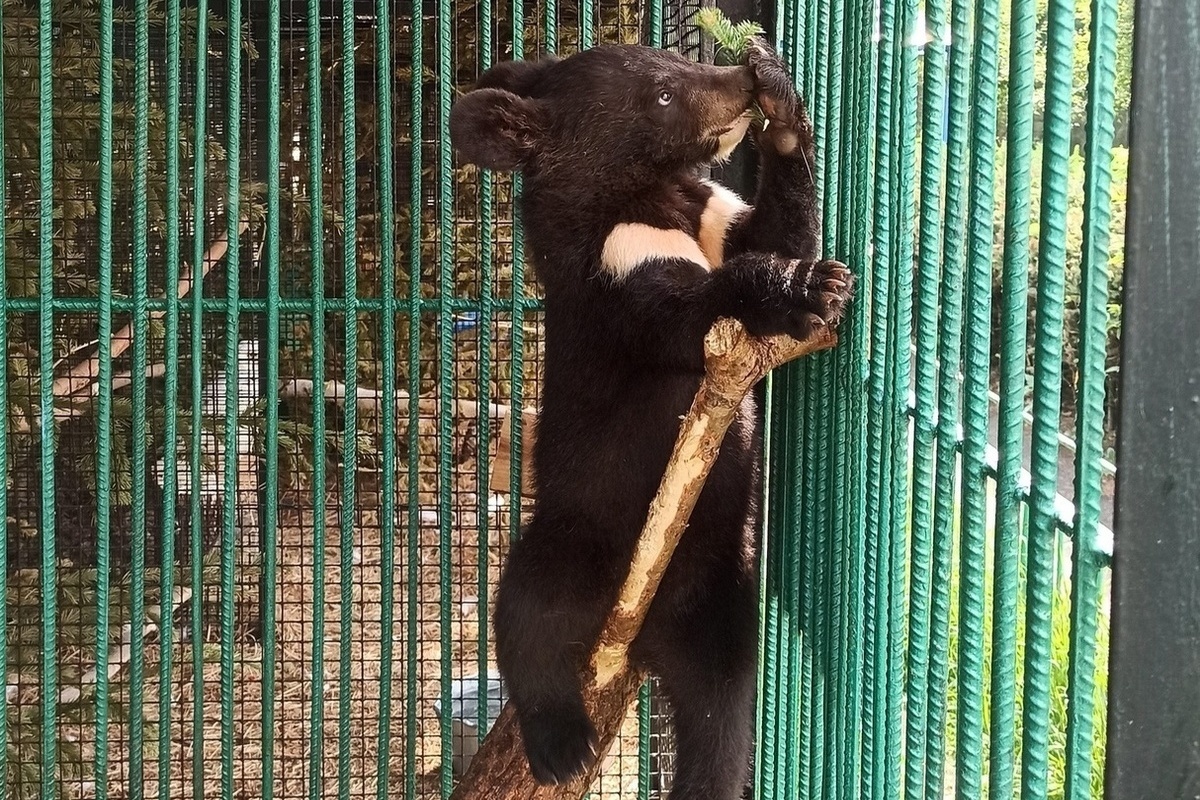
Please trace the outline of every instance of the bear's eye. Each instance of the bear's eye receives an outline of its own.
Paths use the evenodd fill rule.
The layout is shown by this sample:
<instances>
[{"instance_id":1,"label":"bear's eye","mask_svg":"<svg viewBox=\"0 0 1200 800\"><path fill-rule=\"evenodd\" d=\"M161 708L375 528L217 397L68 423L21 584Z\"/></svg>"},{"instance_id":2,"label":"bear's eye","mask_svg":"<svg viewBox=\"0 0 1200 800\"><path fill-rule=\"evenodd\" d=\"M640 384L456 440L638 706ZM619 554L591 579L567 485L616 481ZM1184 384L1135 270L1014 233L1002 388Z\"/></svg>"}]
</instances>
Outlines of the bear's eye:
<instances>
[{"instance_id":1,"label":"bear's eye","mask_svg":"<svg viewBox=\"0 0 1200 800\"><path fill-rule=\"evenodd\" d=\"M658 103L662 106L667 106L673 101L673 94L667 90L663 90L658 97Z\"/></svg>"}]
</instances>

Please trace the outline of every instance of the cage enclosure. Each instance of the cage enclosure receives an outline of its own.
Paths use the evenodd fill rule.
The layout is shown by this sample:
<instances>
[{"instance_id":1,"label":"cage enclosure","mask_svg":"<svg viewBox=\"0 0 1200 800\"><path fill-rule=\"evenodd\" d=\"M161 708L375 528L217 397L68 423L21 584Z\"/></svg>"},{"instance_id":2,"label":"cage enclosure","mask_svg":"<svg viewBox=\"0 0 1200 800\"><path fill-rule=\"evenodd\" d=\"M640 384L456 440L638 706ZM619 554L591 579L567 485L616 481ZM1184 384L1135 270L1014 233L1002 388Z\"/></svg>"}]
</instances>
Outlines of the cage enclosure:
<instances>
[{"instance_id":1,"label":"cage enclosure","mask_svg":"<svg viewBox=\"0 0 1200 800\"><path fill-rule=\"evenodd\" d=\"M526 266L514 179L457 164L446 136L450 104L490 64L618 42L672 48L703 62L717 56L695 15L714 0L422 0L0 0L4 220L0 389L8 404L0 454L6 524L0 585L6 611L0 776L9 797L447 797L504 700L489 629L492 594L508 546L533 504L528 452L536 431L543 350L540 290ZM815 121L826 249L859 273L858 296L839 348L777 371L760 387L767 417L754 797L1099 796L1104 764L1108 615L1129 93L1132 0L836 0L718 1L731 18L757 20L788 62ZM591 794L594 798L665 797L672 781L671 710L650 680ZM750 197L754 157L747 143L716 177Z\"/></svg>"}]
</instances>

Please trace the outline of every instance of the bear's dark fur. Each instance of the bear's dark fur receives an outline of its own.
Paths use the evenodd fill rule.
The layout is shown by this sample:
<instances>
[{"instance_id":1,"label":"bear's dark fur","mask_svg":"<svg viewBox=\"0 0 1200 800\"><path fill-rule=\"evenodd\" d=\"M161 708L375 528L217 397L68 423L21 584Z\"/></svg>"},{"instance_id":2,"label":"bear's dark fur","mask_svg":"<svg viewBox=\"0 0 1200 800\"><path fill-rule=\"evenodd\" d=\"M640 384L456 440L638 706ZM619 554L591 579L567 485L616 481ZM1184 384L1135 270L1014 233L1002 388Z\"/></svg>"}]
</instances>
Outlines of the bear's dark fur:
<instances>
[{"instance_id":1,"label":"bear's dark fur","mask_svg":"<svg viewBox=\"0 0 1200 800\"><path fill-rule=\"evenodd\" d=\"M545 373L534 459L537 501L531 522L512 548L500 581L494 616L498 665L514 701L532 774L541 783L561 782L578 774L594 756L595 732L582 704L580 674L629 566L634 545L703 372L703 337L719 316L735 316L755 335L785 333L804 339L817 326L838 323L853 281L843 264L819 260L819 209L813 183L812 129L781 60L761 41L755 42L746 66L720 67L697 64L670 52L639 46L602 46L561 59L503 63L486 72L452 109L450 137L463 158L486 169L519 170L525 178L521 201L530 255L545 294ZM635 661L660 677L673 709L678 750L671 799L733 800L741 795L749 764L757 652L756 517L760 475L757 408L749 397L732 426L631 653ZM755 207L699 177L700 168L727 155L749 128L755 98L770 121L756 132L761 171Z\"/></svg>"}]
</instances>

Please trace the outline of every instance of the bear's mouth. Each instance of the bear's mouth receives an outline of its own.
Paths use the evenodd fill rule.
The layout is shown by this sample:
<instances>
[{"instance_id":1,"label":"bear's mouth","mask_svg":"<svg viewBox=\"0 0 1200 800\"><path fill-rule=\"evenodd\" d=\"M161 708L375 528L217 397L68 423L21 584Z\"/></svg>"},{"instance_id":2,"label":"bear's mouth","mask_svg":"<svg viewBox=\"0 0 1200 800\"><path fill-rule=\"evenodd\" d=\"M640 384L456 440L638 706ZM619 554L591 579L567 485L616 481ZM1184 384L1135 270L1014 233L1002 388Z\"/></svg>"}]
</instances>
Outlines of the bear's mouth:
<instances>
[{"instance_id":1,"label":"bear's mouth","mask_svg":"<svg viewBox=\"0 0 1200 800\"><path fill-rule=\"evenodd\" d=\"M717 142L717 151L714 156L717 161L724 161L730 156L732 152L745 136L748 131L752 118L751 112L746 112L736 118L726 126L713 132L710 136Z\"/></svg>"}]
</instances>

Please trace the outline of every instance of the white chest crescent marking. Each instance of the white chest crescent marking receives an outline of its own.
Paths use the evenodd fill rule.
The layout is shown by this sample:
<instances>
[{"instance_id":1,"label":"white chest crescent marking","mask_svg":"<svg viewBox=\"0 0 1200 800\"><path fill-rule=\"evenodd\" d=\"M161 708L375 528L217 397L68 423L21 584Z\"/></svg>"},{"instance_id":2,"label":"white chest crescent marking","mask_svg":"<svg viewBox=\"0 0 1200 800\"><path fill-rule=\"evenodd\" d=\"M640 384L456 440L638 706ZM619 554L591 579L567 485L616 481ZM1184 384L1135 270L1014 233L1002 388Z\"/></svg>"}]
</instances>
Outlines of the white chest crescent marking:
<instances>
[{"instance_id":1,"label":"white chest crescent marking","mask_svg":"<svg viewBox=\"0 0 1200 800\"><path fill-rule=\"evenodd\" d=\"M730 226L751 208L739 196L720 184L705 181L713 192L710 197L702 214L699 227L699 245L712 267L718 267L724 262L724 248Z\"/></svg>"},{"instance_id":2,"label":"white chest crescent marking","mask_svg":"<svg viewBox=\"0 0 1200 800\"><path fill-rule=\"evenodd\" d=\"M684 231L659 228L640 223L622 223L615 226L605 240L601 256L601 266L615 277L624 277L646 261L653 259L685 259L699 264L706 270L712 269L710 263L699 243Z\"/></svg>"}]
</instances>

